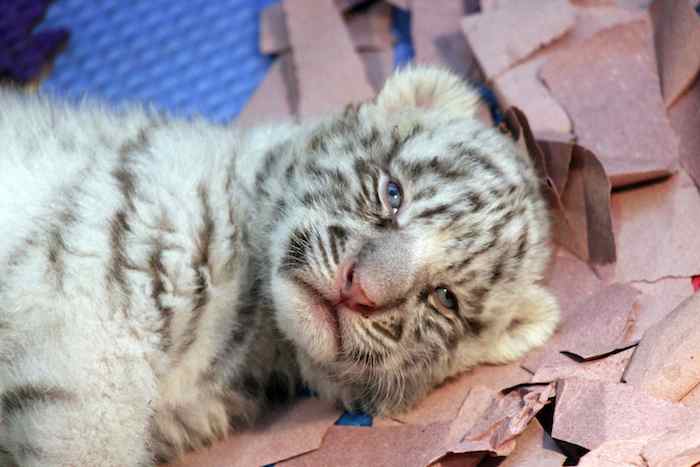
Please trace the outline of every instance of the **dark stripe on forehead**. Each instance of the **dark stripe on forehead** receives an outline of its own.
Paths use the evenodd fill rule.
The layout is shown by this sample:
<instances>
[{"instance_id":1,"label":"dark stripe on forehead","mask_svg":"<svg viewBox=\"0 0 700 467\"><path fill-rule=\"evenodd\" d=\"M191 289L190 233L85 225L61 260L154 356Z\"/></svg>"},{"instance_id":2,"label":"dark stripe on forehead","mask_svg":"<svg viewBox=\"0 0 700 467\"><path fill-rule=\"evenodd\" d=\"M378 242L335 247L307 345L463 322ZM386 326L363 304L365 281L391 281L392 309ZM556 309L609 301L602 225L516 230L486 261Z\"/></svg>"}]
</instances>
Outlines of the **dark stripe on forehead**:
<instances>
[{"instance_id":1,"label":"dark stripe on forehead","mask_svg":"<svg viewBox=\"0 0 700 467\"><path fill-rule=\"evenodd\" d=\"M414 217L415 219L430 218L435 216L445 214L449 214L450 206L446 204L439 204L441 205L434 206L426 209L418 213Z\"/></svg>"},{"instance_id":2,"label":"dark stripe on forehead","mask_svg":"<svg viewBox=\"0 0 700 467\"><path fill-rule=\"evenodd\" d=\"M368 152L372 151L378 142L380 133L376 127L372 127L368 134L364 135L360 138L360 145Z\"/></svg>"},{"instance_id":3,"label":"dark stripe on forehead","mask_svg":"<svg viewBox=\"0 0 700 467\"><path fill-rule=\"evenodd\" d=\"M437 195L438 189L434 186L430 186L423 188L416 192L412 197L413 202L426 199L430 199Z\"/></svg>"}]
</instances>

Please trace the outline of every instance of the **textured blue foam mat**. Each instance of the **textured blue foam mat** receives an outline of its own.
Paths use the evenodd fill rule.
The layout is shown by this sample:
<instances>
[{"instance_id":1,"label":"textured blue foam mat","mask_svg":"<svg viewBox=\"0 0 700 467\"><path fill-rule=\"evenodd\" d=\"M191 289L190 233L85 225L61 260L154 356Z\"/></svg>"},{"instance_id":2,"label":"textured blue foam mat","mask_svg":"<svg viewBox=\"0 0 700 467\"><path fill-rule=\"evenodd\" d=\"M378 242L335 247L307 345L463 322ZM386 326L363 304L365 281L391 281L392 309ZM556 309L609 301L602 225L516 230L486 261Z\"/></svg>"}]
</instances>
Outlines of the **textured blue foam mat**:
<instances>
[{"instance_id":1,"label":"textured blue foam mat","mask_svg":"<svg viewBox=\"0 0 700 467\"><path fill-rule=\"evenodd\" d=\"M125 101L146 101L178 115L202 114L216 121L226 121L236 116L265 74L271 59L258 52L259 11L274 0L57 0L51 6L39 30L64 27L72 32L67 48L56 59L53 70L43 85L44 90L69 97L96 96L117 103Z\"/></svg>"}]
</instances>

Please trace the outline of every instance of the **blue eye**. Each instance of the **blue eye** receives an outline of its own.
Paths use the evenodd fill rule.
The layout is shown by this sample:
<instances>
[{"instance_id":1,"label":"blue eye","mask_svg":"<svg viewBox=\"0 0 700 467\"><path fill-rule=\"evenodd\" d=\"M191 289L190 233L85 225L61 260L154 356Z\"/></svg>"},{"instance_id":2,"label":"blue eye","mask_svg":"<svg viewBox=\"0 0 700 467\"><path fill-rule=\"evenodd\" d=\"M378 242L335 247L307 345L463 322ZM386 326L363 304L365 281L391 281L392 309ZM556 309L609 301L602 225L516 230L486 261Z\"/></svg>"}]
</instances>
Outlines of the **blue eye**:
<instances>
[{"instance_id":1,"label":"blue eye","mask_svg":"<svg viewBox=\"0 0 700 467\"><path fill-rule=\"evenodd\" d=\"M388 205L395 211L399 209L402 203L402 193L399 184L393 181L389 181L386 185L386 200Z\"/></svg>"}]
</instances>

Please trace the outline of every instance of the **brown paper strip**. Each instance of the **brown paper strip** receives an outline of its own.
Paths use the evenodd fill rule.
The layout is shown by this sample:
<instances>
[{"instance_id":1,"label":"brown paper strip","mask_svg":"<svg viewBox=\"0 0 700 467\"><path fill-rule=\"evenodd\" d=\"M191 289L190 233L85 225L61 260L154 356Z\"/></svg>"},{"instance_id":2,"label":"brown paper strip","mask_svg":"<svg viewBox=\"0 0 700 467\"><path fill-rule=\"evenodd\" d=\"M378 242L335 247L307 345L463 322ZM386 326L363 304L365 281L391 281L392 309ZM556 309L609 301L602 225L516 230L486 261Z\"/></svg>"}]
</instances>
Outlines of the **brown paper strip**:
<instances>
[{"instance_id":1,"label":"brown paper strip","mask_svg":"<svg viewBox=\"0 0 700 467\"><path fill-rule=\"evenodd\" d=\"M473 55L466 41L461 29L460 20L465 15L464 0L441 0L437 2L433 0L411 0L411 32L415 55L414 62L424 64L437 64L446 66L452 71L465 78L477 78L479 72Z\"/></svg>"},{"instance_id":2,"label":"brown paper strip","mask_svg":"<svg viewBox=\"0 0 700 467\"><path fill-rule=\"evenodd\" d=\"M602 276L607 275L607 271L615 261L616 251L612 227L609 199L610 185L603 169L595 155L578 145L553 141L545 141L535 142L524 114L516 108L506 111L504 118L516 140L523 150L527 151L533 159L543 179L547 182L545 192L549 200L553 215L553 229L555 241L564 246L581 258L589 261Z\"/></svg>"},{"instance_id":3,"label":"brown paper strip","mask_svg":"<svg viewBox=\"0 0 700 467\"><path fill-rule=\"evenodd\" d=\"M296 97L296 84L293 79L292 58L288 53L277 58L269 68L266 76L235 121L236 125L244 127L249 127L272 122L292 119L295 115Z\"/></svg>"},{"instance_id":4,"label":"brown paper strip","mask_svg":"<svg viewBox=\"0 0 700 467\"><path fill-rule=\"evenodd\" d=\"M346 23L355 48L359 51L387 50L391 48L393 40L391 30L391 9L389 5L383 2L377 2L366 8L345 15ZM265 54L278 54L290 51L291 45L287 28L285 12L281 3L275 3L262 10L260 18L260 30L259 43L260 51ZM343 11L350 8L339 8Z\"/></svg>"},{"instance_id":5,"label":"brown paper strip","mask_svg":"<svg viewBox=\"0 0 700 467\"><path fill-rule=\"evenodd\" d=\"M700 18L688 0L655 0L650 8L650 12L654 27L654 42L662 92L666 106L670 107L686 91L700 71Z\"/></svg>"},{"instance_id":6,"label":"brown paper strip","mask_svg":"<svg viewBox=\"0 0 700 467\"><path fill-rule=\"evenodd\" d=\"M299 92L299 114L301 118L337 111L347 104L371 99L374 95L374 91L368 81L363 63L355 51L348 31L340 13L332 0L284 0L283 5L286 15L289 35L294 51L293 55Z\"/></svg>"},{"instance_id":7,"label":"brown paper strip","mask_svg":"<svg viewBox=\"0 0 700 467\"><path fill-rule=\"evenodd\" d=\"M689 91L678 100L669 111L669 113L674 130L680 139L680 159L683 166L688 172L698 186L700 186L700 131L698 130L700 127L700 79L698 79Z\"/></svg>"},{"instance_id":8,"label":"brown paper strip","mask_svg":"<svg viewBox=\"0 0 700 467\"><path fill-rule=\"evenodd\" d=\"M360 53L360 57L364 64L365 69L369 82L375 91L379 92L383 86L386 80L394 70L394 55L392 50L382 50L378 51L364 51Z\"/></svg>"}]
</instances>

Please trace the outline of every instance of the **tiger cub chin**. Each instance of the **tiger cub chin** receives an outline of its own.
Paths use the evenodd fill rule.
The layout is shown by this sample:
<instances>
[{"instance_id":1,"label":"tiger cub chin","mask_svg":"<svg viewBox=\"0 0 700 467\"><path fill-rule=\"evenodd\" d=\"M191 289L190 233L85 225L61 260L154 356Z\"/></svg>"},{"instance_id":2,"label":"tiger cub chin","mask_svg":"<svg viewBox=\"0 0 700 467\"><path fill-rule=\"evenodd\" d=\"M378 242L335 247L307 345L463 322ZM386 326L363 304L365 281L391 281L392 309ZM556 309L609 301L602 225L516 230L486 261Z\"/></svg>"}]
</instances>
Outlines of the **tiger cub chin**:
<instances>
[{"instance_id":1,"label":"tiger cub chin","mask_svg":"<svg viewBox=\"0 0 700 467\"><path fill-rule=\"evenodd\" d=\"M314 122L273 126L244 132L200 121L178 121L136 108L115 113L91 103L75 107L6 90L0 96L0 453L22 466L142 466L169 459L209 443L250 423L272 404L292 397L302 385L348 408L381 415L405 410L446 378L484 362L498 363L515 359L553 334L559 312L554 298L537 284L550 255L548 215L533 166L504 135L474 119L479 97L454 75L440 69L415 67L394 74L376 98Z\"/></svg>"}]
</instances>

